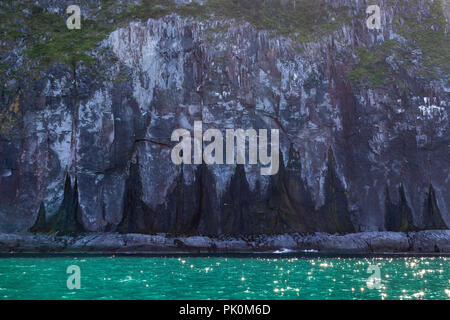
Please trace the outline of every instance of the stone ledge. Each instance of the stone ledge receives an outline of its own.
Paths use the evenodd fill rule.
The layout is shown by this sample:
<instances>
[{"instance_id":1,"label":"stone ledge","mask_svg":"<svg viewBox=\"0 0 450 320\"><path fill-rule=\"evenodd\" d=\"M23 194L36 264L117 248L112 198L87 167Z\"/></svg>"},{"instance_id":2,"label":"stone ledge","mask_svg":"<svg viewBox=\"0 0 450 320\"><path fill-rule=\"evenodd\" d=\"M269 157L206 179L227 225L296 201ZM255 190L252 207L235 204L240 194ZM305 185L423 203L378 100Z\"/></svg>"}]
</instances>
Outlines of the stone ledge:
<instances>
[{"instance_id":1,"label":"stone ledge","mask_svg":"<svg viewBox=\"0 0 450 320\"><path fill-rule=\"evenodd\" d=\"M154 235L107 233L94 233L73 237L26 233L16 234L10 234L0 233L0 253L161 253L207 253L290 252L349 253L367 254L374 253L437 253L446 254L450 253L450 230L431 230L407 233L387 232L370 232L341 235L333 235L322 233L318 233L306 235L298 234L268 235L229 237L224 236L216 238L203 236L178 237L162 234Z\"/></svg>"}]
</instances>

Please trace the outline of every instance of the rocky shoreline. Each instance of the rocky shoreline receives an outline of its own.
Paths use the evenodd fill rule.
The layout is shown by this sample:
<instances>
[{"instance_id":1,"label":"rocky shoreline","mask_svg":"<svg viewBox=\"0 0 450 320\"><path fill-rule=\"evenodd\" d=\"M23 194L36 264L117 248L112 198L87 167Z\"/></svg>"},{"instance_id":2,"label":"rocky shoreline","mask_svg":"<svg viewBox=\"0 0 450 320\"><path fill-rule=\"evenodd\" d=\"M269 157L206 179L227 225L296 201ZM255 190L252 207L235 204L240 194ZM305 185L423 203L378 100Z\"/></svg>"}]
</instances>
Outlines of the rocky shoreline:
<instances>
[{"instance_id":1,"label":"rocky shoreline","mask_svg":"<svg viewBox=\"0 0 450 320\"><path fill-rule=\"evenodd\" d=\"M303 252L369 254L374 253L429 253L450 254L450 230L431 230L425 231L405 233L397 232L369 232L340 235L334 235L322 233L308 234L293 234L231 237L181 236L171 236L164 234L152 235L108 233L93 233L74 237L24 233L6 234L0 234L0 253L149 253L230 253L273 252L278 253L295 251Z\"/></svg>"}]
</instances>

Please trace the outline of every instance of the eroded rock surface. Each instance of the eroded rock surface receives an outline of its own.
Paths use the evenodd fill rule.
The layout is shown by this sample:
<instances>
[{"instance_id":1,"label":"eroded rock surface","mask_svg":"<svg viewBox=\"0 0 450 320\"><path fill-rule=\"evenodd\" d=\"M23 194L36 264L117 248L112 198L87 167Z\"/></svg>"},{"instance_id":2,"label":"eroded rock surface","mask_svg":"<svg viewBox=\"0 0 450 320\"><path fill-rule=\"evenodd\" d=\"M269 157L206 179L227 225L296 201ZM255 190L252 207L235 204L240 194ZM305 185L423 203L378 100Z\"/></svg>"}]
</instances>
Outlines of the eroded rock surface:
<instances>
[{"instance_id":1,"label":"eroded rock surface","mask_svg":"<svg viewBox=\"0 0 450 320\"><path fill-rule=\"evenodd\" d=\"M412 47L401 26L406 26L405 13L417 22L443 18L447 25L430 26L426 31L438 30L448 37L448 8L440 1L400 1L395 7L382 0L382 30L374 31L366 29L364 15L369 1L322 1L349 16L329 32L296 42L290 37L266 30L254 23L216 17L206 19L178 12L153 18L125 22L110 30L89 55L102 63L89 66L82 61L71 64L55 62L33 74L26 61L30 44L22 40L1 51L2 66L8 64L8 72L1 76L0 121L0 232L23 232L35 226L34 231L50 232L56 227L61 233L92 232L199 234L205 235L238 234L264 234L306 232L349 233L363 231L413 231L431 229L448 229L450 222L449 80L445 65L432 66L435 73L428 79L419 71L426 66L427 52ZM170 160L172 130L179 128L191 129L195 120L203 121L203 128L280 129L281 167L276 176L261 176L259 166L193 165L176 166ZM403 251L410 245L403 234L392 237L381 236L348 238L355 250L386 248ZM440 241L449 241L445 230L438 239L423 233L416 233L415 249L430 251L435 244L442 251ZM89 240L86 247L114 249L119 244L127 247L133 240L118 237L111 245L103 238ZM63 16L65 1L34 1L42 10ZM319 248L349 248L346 238L325 237ZM95 1L83 7L89 18L95 19ZM273 247L279 242L295 248L294 242L273 238ZM399 52L387 46L393 42L404 46ZM362 48L374 55L367 63ZM366 76L365 63L374 68ZM21 76L11 77L11 71L18 71ZM74 248L83 248L83 243L73 243ZM228 246L218 241L217 248ZM388 74L379 74L384 67Z\"/></svg>"}]
</instances>

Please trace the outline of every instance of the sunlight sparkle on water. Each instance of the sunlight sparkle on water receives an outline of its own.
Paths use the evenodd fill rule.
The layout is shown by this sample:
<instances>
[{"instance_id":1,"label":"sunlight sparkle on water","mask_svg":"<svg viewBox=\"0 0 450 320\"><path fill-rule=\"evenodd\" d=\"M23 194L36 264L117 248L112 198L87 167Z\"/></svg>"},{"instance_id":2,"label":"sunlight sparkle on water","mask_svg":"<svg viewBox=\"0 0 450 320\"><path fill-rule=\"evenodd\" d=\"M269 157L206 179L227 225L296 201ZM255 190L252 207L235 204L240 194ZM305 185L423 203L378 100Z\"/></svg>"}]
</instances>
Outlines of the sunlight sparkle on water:
<instances>
[{"instance_id":1,"label":"sunlight sparkle on water","mask_svg":"<svg viewBox=\"0 0 450 320\"><path fill-rule=\"evenodd\" d=\"M450 273L448 257L393 258L320 258L259 258L185 257L181 258L143 257L76 257L37 258L21 258L9 257L0 259L0 299L7 299L405 299L450 299ZM73 291L67 289L66 284L67 277L66 268L70 265L80 266L82 276L81 289ZM373 286L374 282L367 270L370 265L379 267L380 273L378 289L369 288L367 282Z\"/></svg>"}]
</instances>

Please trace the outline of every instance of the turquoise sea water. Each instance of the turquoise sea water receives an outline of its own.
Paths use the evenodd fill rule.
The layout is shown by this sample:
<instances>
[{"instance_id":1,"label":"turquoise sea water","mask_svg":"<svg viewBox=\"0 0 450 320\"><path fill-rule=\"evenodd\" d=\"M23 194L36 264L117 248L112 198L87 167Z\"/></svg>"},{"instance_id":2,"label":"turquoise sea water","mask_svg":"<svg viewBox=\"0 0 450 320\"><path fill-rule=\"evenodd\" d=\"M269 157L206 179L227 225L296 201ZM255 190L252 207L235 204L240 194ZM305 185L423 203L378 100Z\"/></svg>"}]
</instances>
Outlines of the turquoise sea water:
<instances>
[{"instance_id":1,"label":"turquoise sea water","mask_svg":"<svg viewBox=\"0 0 450 320\"><path fill-rule=\"evenodd\" d=\"M256 256L228 257L221 256L203 257L181 256L175 257L113 256L81 256L21 257L11 256L0 258L0 299L450 299L450 262L448 257L404 257L400 258L384 257L340 258L297 256ZM67 285L67 268L73 264L80 268L80 289L68 290ZM380 278L373 272L367 272L370 265L379 267ZM374 282L367 284L372 274Z\"/></svg>"}]
</instances>

